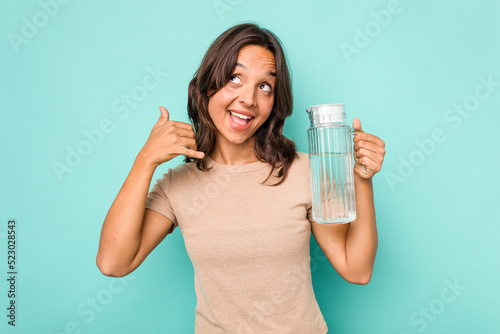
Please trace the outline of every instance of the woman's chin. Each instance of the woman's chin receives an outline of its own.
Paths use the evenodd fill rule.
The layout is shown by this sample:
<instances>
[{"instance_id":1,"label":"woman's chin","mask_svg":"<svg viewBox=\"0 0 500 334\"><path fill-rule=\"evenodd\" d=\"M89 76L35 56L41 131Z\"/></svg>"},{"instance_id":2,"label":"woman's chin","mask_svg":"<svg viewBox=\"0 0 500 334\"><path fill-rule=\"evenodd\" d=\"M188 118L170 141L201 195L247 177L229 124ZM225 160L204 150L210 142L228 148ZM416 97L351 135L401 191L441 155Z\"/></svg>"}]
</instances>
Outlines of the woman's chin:
<instances>
[{"instance_id":1,"label":"woman's chin","mask_svg":"<svg viewBox=\"0 0 500 334\"><path fill-rule=\"evenodd\" d=\"M217 140L220 144L227 145L241 146L250 145L253 147L254 135L250 137L249 137L245 135L241 134L239 135L235 135L222 138L221 137L217 138Z\"/></svg>"}]
</instances>

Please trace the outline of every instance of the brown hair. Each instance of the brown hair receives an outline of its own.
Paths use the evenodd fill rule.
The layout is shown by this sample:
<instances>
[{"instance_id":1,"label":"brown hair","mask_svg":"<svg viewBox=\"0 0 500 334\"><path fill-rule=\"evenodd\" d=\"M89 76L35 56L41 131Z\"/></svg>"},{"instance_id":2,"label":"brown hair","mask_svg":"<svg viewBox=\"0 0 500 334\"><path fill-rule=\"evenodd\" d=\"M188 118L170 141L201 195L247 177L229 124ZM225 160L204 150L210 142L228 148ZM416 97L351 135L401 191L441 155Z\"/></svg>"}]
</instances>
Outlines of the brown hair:
<instances>
[{"instance_id":1,"label":"brown hair","mask_svg":"<svg viewBox=\"0 0 500 334\"><path fill-rule=\"evenodd\" d=\"M254 24L246 23L237 25L225 31L210 46L193 78L189 83L188 98L188 115L192 122L196 133L197 150L206 153L203 159L197 159L186 156L184 162L190 162L196 160L198 170L207 170L207 156L211 154L215 146L216 134L217 130L208 112L208 104L210 97L222 88L229 80L236 66L238 54L241 48L247 45L257 45L265 48L273 53L276 61L276 73L275 96L273 108L269 117L255 133L256 137L254 149L255 154L258 159L269 163L272 167L270 174L262 183L266 182L272 174L275 168L281 166L277 175L281 180L274 185L280 185L286 178L289 169L297 155L294 142L282 135L285 119L292 114L293 105L290 76L283 49L278 38L271 32Z\"/></svg>"}]
</instances>

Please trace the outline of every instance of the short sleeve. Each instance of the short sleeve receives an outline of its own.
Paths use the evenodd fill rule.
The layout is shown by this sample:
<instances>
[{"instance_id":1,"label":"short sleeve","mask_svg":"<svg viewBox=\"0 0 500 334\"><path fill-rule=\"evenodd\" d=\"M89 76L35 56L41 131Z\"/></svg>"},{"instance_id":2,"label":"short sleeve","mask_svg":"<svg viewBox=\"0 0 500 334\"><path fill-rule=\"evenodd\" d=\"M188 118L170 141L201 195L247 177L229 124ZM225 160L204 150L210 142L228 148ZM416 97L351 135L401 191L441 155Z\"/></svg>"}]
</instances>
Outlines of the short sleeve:
<instances>
[{"instance_id":1,"label":"short sleeve","mask_svg":"<svg viewBox=\"0 0 500 334\"><path fill-rule=\"evenodd\" d=\"M163 215L169 219L173 222L173 228L167 233L172 233L178 225L178 223L174 211L168 198L168 192L171 181L172 175L172 169L170 168L167 173L164 173L162 178L157 180L148 194L146 202L146 208L157 212Z\"/></svg>"}]
</instances>

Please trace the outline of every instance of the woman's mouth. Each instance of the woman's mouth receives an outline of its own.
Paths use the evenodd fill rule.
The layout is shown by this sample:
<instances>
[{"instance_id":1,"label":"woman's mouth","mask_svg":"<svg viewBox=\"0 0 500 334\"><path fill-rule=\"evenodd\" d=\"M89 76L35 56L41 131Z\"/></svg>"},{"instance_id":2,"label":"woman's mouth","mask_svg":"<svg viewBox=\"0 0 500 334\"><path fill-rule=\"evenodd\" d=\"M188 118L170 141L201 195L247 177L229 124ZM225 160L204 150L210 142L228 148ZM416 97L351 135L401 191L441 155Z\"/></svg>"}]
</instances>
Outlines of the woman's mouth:
<instances>
[{"instance_id":1,"label":"woman's mouth","mask_svg":"<svg viewBox=\"0 0 500 334\"><path fill-rule=\"evenodd\" d=\"M247 124L254 118L252 117L246 116L232 111L228 111L231 117L235 123L240 124Z\"/></svg>"},{"instance_id":2,"label":"woman's mouth","mask_svg":"<svg viewBox=\"0 0 500 334\"><path fill-rule=\"evenodd\" d=\"M248 129L252 123L255 117L251 117L235 112L228 110L227 113L228 113L229 123L230 125L234 130L243 131Z\"/></svg>"}]
</instances>

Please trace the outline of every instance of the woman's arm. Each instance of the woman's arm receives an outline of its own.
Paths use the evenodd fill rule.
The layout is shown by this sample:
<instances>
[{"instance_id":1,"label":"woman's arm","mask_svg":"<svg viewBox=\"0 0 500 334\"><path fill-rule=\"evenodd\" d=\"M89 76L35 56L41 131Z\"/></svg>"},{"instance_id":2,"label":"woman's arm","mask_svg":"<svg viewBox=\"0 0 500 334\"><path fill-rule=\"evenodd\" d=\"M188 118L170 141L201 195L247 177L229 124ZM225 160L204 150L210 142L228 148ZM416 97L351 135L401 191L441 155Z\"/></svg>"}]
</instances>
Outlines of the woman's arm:
<instances>
[{"instance_id":1,"label":"woman's arm","mask_svg":"<svg viewBox=\"0 0 500 334\"><path fill-rule=\"evenodd\" d=\"M172 225L172 221L160 214L153 211L145 215L145 204L152 176L155 170L155 166L148 164L139 154L130 172L106 216L103 224L96 262L100 270L104 275L118 277L124 276L132 272L159 243L167 234Z\"/></svg>"},{"instance_id":2,"label":"woman's arm","mask_svg":"<svg viewBox=\"0 0 500 334\"><path fill-rule=\"evenodd\" d=\"M357 218L349 224L322 224L312 223L312 232L318 244L338 273L347 281L358 284L367 284L371 278L378 244L372 178L374 174L380 171L385 153L385 143L379 138L367 133L360 133L354 137L354 147L356 163L354 168ZM353 127L361 130L361 125L358 119L355 119Z\"/></svg>"},{"instance_id":3,"label":"woman's arm","mask_svg":"<svg viewBox=\"0 0 500 334\"><path fill-rule=\"evenodd\" d=\"M181 154L200 159L204 153L196 151L197 148L194 131L191 125L181 122L169 121L169 112L162 106L160 118L152 130L148 140L137 157L130 172L111 207L104 221L96 261L97 265L103 274L110 276L125 276L137 268L147 256L165 237L173 224L171 220L154 211L145 209L147 196L152 177L156 168L162 163L168 161Z\"/></svg>"}]
</instances>

